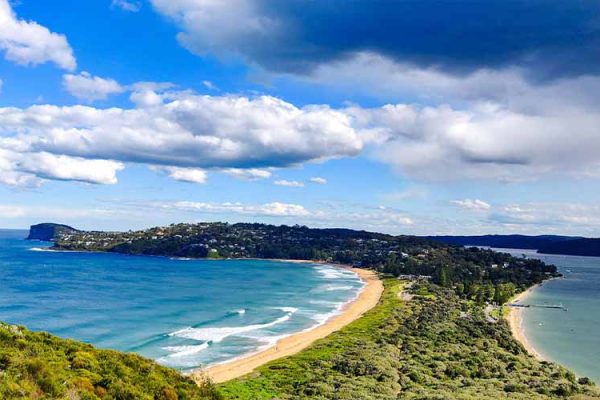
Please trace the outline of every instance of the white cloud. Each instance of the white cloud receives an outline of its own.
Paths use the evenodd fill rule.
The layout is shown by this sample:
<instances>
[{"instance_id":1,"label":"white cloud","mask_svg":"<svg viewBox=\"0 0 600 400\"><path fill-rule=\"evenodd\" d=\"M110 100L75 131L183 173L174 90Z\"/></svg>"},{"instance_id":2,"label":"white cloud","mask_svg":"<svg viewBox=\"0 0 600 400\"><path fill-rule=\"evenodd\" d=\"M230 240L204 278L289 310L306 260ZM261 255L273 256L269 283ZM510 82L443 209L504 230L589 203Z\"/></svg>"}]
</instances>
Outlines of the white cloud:
<instances>
[{"instance_id":1,"label":"white cloud","mask_svg":"<svg viewBox=\"0 0 600 400\"><path fill-rule=\"evenodd\" d=\"M228 202L222 203L210 203L186 201L180 201L178 202L157 204L158 206L167 209L175 209L187 211L194 211L210 213L229 213L260 216L285 217L294 217L307 216L312 214L301 205L277 202L273 202L259 205L246 204L237 202L233 203Z\"/></svg>"},{"instance_id":2,"label":"white cloud","mask_svg":"<svg viewBox=\"0 0 600 400\"><path fill-rule=\"evenodd\" d=\"M201 169L191 168L169 167L154 167L153 169L166 172L168 176L174 179L174 180L191 183L202 184L206 183L208 175L206 171Z\"/></svg>"},{"instance_id":3,"label":"white cloud","mask_svg":"<svg viewBox=\"0 0 600 400\"><path fill-rule=\"evenodd\" d=\"M300 108L275 97L212 96L172 90L170 84L141 83L130 86L136 107L103 109L80 106L65 107L38 105L23 109L12 107L0 108L0 132L6 139L0 141L0 147L23 153L47 153L96 160L112 160L123 163L131 162L172 167L222 171L231 175L255 179L270 177L269 168L286 167L303 163L358 155L366 148L369 156L386 163L405 176L423 181L445 181L472 179L512 182L535 179L546 174L597 175L600 150L600 115L593 106L597 94L581 90L587 98L578 98L575 93L584 86L600 89L600 79L577 78L538 88L526 86L518 105L505 106L491 102L473 102L461 110L445 105L423 107L410 104L391 104L375 108L349 107L337 109L322 105L309 105ZM542 107L533 104L537 95L548 99ZM560 98L568 99L561 106Z\"/></svg>"},{"instance_id":4,"label":"white cloud","mask_svg":"<svg viewBox=\"0 0 600 400\"><path fill-rule=\"evenodd\" d=\"M255 43L259 42L258 36L268 40L272 37L272 29L278 22L257 13L256 6L253 2L245 0L231 0L226 2L211 0L192 1L188 0L150 0L158 12L173 19L185 31L178 34L177 38L181 45L185 47L193 53L202 55L211 52L223 53L224 52L235 53L238 48L228 49L226 45L239 38L251 38Z\"/></svg>"},{"instance_id":5,"label":"white cloud","mask_svg":"<svg viewBox=\"0 0 600 400\"><path fill-rule=\"evenodd\" d=\"M327 179L326 179L322 177L312 177L311 179L310 177L310 182L323 185L323 184L327 184Z\"/></svg>"},{"instance_id":6,"label":"white cloud","mask_svg":"<svg viewBox=\"0 0 600 400\"><path fill-rule=\"evenodd\" d=\"M487 211L491 209L491 205L490 204L478 199L466 199L462 200L453 200L451 203L461 208L472 211Z\"/></svg>"},{"instance_id":7,"label":"white cloud","mask_svg":"<svg viewBox=\"0 0 600 400\"><path fill-rule=\"evenodd\" d=\"M203 80L202 83L202 85L206 88L210 90L218 90L218 87L214 85L211 81L207 80Z\"/></svg>"},{"instance_id":8,"label":"white cloud","mask_svg":"<svg viewBox=\"0 0 600 400\"><path fill-rule=\"evenodd\" d=\"M113 7L117 7L125 11L132 12L137 12L141 10L142 5L141 1L125 0L112 0L111 6Z\"/></svg>"},{"instance_id":9,"label":"white cloud","mask_svg":"<svg viewBox=\"0 0 600 400\"><path fill-rule=\"evenodd\" d=\"M475 179L511 182L538 177L548 173L571 174L580 174L598 163L600 144L597 126L600 126L600 114L581 108L577 109L561 108L548 113L535 113L519 112L488 103L476 105L468 110L456 110L448 106L426 107L398 104L367 110L357 107L349 108L347 112L355 117L354 127L368 131L372 141L378 144L372 153L374 157L392 166L400 173L418 179L430 181L445 181L465 179Z\"/></svg>"},{"instance_id":10,"label":"white cloud","mask_svg":"<svg viewBox=\"0 0 600 400\"><path fill-rule=\"evenodd\" d=\"M273 175L270 171L262 169L251 168L247 169L234 168L222 169L221 172L239 179L243 179L253 181L253 180L266 179L270 178Z\"/></svg>"},{"instance_id":11,"label":"white cloud","mask_svg":"<svg viewBox=\"0 0 600 400\"><path fill-rule=\"evenodd\" d=\"M277 202L271 202L263 204L250 204L238 202L226 202L222 203L187 201L175 201L173 202L150 202L139 204L131 204L136 210L145 207L149 209L158 209L164 212L177 212L215 214L218 218L227 220L227 215L233 215L232 220L237 222L241 216L246 216L255 221L267 219L271 221L281 217L294 217L294 223L300 223L318 227L332 227L347 226L355 228L400 233L413 226L415 222L407 213L388 208L354 207L350 209L338 205L330 209L308 209L302 205Z\"/></svg>"},{"instance_id":12,"label":"white cloud","mask_svg":"<svg viewBox=\"0 0 600 400\"><path fill-rule=\"evenodd\" d=\"M10 146L20 152L44 152L75 157L204 169L282 167L305 162L359 154L364 144L358 132L350 125L351 119L343 112L324 106L311 106L299 108L276 98L265 96L251 99L239 96L201 96L184 92L158 93L164 104L130 109L111 108L103 109L82 106L62 107L48 105L37 105L25 109L13 108L0 108L0 132L10 137L0 143L0 147Z\"/></svg>"},{"instance_id":13,"label":"white cloud","mask_svg":"<svg viewBox=\"0 0 600 400\"><path fill-rule=\"evenodd\" d=\"M110 95L124 92L125 88L120 85L116 80L94 76L86 72L83 72L78 75L68 74L63 75L63 86L70 94L80 99L89 101L104 100Z\"/></svg>"},{"instance_id":14,"label":"white cloud","mask_svg":"<svg viewBox=\"0 0 600 400\"><path fill-rule=\"evenodd\" d=\"M122 163L108 160L91 160L61 155L56 155L44 152L35 153L25 152L17 152L2 148L2 142L0 142L0 183L16 186L39 186L45 179L58 180L67 180L98 184L115 184L117 180L116 173L124 167Z\"/></svg>"},{"instance_id":15,"label":"white cloud","mask_svg":"<svg viewBox=\"0 0 600 400\"><path fill-rule=\"evenodd\" d=\"M35 65L49 62L53 62L63 69L72 70L76 69L76 61L73 55L73 52L64 35L51 32L48 28L44 27L33 21L18 20L8 0L0 0L0 49L4 50L6 59L22 65Z\"/></svg>"},{"instance_id":16,"label":"white cloud","mask_svg":"<svg viewBox=\"0 0 600 400\"><path fill-rule=\"evenodd\" d=\"M304 187L304 183L302 182L296 181L282 180L278 180L273 183L278 186L295 187L297 188Z\"/></svg>"},{"instance_id":17,"label":"white cloud","mask_svg":"<svg viewBox=\"0 0 600 400\"><path fill-rule=\"evenodd\" d=\"M563 234L570 232L581 235L585 234L596 237L600 224L600 206L594 204L574 203L542 202L532 202L520 204L509 204L500 208L489 216L489 221L506 228L522 231L553 233Z\"/></svg>"},{"instance_id":18,"label":"white cloud","mask_svg":"<svg viewBox=\"0 0 600 400\"><path fill-rule=\"evenodd\" d=\"M88 160L77 157L59 156L43 152L37 153L25 154L18 163L17 167L19 171L32 174L41 178L59 180L68 180L99 184L117 184L116 172L124 168L122 163L106 160Z\"/></svg>"}]
</instances>

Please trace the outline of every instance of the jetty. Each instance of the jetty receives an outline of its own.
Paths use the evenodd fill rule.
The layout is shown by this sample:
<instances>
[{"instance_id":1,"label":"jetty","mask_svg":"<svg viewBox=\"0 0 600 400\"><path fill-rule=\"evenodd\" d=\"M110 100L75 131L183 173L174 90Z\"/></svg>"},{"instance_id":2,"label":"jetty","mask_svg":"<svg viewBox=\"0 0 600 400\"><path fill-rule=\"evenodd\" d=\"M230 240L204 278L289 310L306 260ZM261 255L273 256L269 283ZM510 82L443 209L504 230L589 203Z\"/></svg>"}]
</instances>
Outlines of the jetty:
<instances>
[{"instance_id":1,"label":"jetty","mask_svg":"<svg viewBox=\"0 0 600 400\"><path fill-rule=\"evenodd\" d=\"M567 309L562 303L560 304L527 304L515 303L511 303L507 305L509 306L507 307L523 308L541 308L556 309L560 309L564 311L568 311L568 307Z\"/></svg>"}]
</instances>

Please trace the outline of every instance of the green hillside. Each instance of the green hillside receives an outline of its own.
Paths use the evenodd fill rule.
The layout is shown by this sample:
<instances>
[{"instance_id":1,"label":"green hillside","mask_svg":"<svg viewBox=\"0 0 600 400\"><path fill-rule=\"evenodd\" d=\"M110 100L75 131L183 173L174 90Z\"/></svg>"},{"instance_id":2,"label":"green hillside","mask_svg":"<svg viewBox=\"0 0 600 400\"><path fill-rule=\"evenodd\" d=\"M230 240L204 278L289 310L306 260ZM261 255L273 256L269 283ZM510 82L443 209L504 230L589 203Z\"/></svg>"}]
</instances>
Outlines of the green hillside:
<instances>
[{"instance_id":1,"label":"green hillside","mask_svg":"<svg viewBox=\"0 0 600 400\"><path fill-rule=\"evenodd\" d=\"M220 398L209 383L200 388L194 382L175 371L158 365L154 362L133 354L126 354L114 351L96 349L90 345L70 340L61 339L46 333L35 333L14 325L0 324L0 400L23 399L115 400L211 400Z\"/></svg>"},{"instance_id":2,"label":"green hillside","mask_svg":"<svg viewBox=\"0 0 600 400\"><path fill-rule=\"evenodd\" d=\"M420 284L413 287L410 293L399 294L404 284L395 279L385 281L386 289L379 305L358 321L320 341L298 355L269 363L249 376L223 384L218 388L227 399L336 399L340 400L431 399L507 399L600 398L599 391L586 379L578 379L569 371L555 364L539 362L527 354L520 344L514 340L506 321L491 322L480 307L469 301L461 300L451 291L430 284Z\"/></svg>"}]
</instances>

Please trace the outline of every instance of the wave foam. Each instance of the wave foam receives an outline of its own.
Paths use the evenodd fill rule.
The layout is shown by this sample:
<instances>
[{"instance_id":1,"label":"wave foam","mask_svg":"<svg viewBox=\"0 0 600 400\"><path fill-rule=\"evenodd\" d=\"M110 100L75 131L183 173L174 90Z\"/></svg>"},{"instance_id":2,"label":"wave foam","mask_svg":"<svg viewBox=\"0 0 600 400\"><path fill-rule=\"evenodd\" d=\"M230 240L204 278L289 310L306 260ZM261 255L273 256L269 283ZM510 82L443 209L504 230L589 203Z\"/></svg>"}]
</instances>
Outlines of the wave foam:
<instances>
[{"instance_id":1,"label":"wave foam","mask_svg":"<svg viewBox=\"0 0 600 400\"><path fill-rule=\"evenodd\" d=\"M187 328L168 334L171 336L200 341L214 343L218 343L228 337L237 335L257 330L271 327L288 321L297 310L291 311L291 307L287 314L269 323L234 327L221 327L199 328Z\"/></svg>"},{"instance_id":2,"label":"wave foam","mask_svg":"<svg viewBox=\"0 0 600 400\"><path fill-rule=\"evenodd\" d=\"M333 285L326 285L324 289L327 291L346 291L354 289L352 286Z\"/></svg>"},{"instance_id":3,"label":"wave foam","mask_svg":"<svg viewBox=\"0 0 600 400\"><path fill-rule=\"evenodd\" d=\"M356 278L356 275L352 272L346 271L340 268L329 266L316 266L315 268L318 273L322 275L326 279L349 279Z\"/></svg>"},{"instance_id":4,"label":"wave foam","mask_svg":"<svg viewBox=\"0 0 600 400\"><path fill-rule=\"evenodd\" d=\"M191 355L196 354L208 348L210 344L207 342L199 345L173 346L163 347L162 349L172 353L166 356L162 358L176 358L183 357Z\"/></svg>"},{"instance_id":5,"label":"wave foam","mask_svg":"<svg viewBox=\"0 0 600 400\"><path fill-rule=\"evenodd\" d=\"M276 307L273 309L276 309L284 312L287 313L293 314L297 312L298 310L298 308L292 307Z\"/></svg>"},{"instance_id":6,"label":"wave foam","mask_svg":"<svg viewBox=\"0 0 600 400\"><path fill-rule=\"evenodd\" d=\"M40 252L54 252L57 250L53 250L49 248L35 247L31 248L30 247L29 251Z\"/></svg>"}]
</instances>

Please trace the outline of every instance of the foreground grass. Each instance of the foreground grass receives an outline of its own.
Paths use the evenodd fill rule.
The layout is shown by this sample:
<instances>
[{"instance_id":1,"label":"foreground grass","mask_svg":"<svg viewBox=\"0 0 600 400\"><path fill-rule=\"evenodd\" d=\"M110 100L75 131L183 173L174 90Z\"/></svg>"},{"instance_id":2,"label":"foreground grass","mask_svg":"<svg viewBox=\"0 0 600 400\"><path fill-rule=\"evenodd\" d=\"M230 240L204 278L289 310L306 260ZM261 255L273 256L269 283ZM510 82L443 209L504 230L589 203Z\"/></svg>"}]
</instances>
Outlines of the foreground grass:
<instances>
[{"instance_id":1,"label":"foreground grass","mask_svg":"<svg viewBox=\"0 0 600 400\"><path fill-rule=\"evenodd\" d=\"M41 399L102 400L116 399L121 400L206 400L221 398L209 382L199 388L192 380L182 376L177 371L162 367L151 361L136 355L106 350L99 350L90 345L70 340L61 339L46 333L33 333L21 327L0 323L0 399Z\"/></svg>"},{"instance_id":2,"label":"foreground grass","mask_svg":"<svg viewBox=\"0 0 600 400\"><path fill-rule=\"evenodd\" d=\"M546 399L561 398L584 399L600 398L595 388L584 379L578 381L572 373L557 365L538 361L528 355L519 343L514 340L505 321L494 324L486 321L482 309L460 300L452 293L434 286L417 286L410 289L418 295L409 301L402 301L398 295L404 284L395 279L387 279L385 283L386 289L379 304L362 318L315 344L298 355L268 363L249 376L219 385L219 392L227 399L353 399Z\"/></svg>"}]
</instances>

